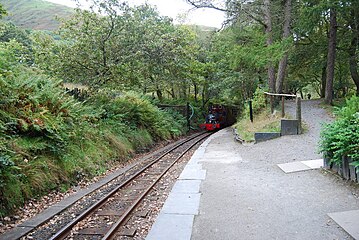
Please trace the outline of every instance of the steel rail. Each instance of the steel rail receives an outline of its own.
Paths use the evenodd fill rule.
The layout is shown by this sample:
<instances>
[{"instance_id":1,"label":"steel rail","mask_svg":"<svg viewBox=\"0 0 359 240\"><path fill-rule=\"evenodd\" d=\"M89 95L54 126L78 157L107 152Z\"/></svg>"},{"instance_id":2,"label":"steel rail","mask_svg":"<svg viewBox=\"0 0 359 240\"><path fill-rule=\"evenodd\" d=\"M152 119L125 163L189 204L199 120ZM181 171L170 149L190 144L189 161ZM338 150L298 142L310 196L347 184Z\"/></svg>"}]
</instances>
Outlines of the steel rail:
<instances>
[{"instance_id":1,"label":"steel rail","mask_svg":"<svg viewBox=\"0 0 359 240\"><path fill-rule=\"evenodd\" d=\"M136 200L125 212L120 218L120 219L115 222L110 229L102 239L103 240L110 240L114 238L118 229L121 225L129 216L136 208L139 204L147 195L153 188L162 178L173 166L175 164L191 149L199 142L211 135L213 133L210 133L203 137L202 137L190 146L183 151L161 174L161 175L157 177L157 178Z\"/></svg>"},{"instance_id":2,"label":"steel rail","mask_svg":"<svg viewBox=\"0 0 359 240\"><path fill-rule=\"evenodd\" d=\"M195 135L195 136L185 140L176 145L172 147L168 150L166 151L154 160L140 169L140 170L115 188L110 192L83 212L53 235L49 240L60 240L65 239L72 229L76 224L84 219L97 209L101 207L107 200L122 188L127 185L134 179L160 160L165 156L174 150L188 142L202 135L206 134L206 136L207 136L206 132L205 132Z\"/></svg>"}]
</instances>

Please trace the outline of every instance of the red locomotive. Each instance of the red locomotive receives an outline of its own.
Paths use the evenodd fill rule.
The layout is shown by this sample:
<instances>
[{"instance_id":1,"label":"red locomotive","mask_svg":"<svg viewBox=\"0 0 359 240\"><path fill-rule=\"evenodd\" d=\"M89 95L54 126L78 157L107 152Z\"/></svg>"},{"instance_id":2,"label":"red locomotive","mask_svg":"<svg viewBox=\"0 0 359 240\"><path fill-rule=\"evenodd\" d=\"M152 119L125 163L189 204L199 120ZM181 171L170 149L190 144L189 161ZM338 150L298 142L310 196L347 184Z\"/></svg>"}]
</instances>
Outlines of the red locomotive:
<instances>
[{"instance_id":1,"label":"red locomotive","mask_svg":"<svg viewBox=\"0 0 359 240\"><path fill-rule=\"evenodd\" d=\"M206 117L206 122L202 124L200 124L200 128L204 129L208 131L213 131L227 126L228 125L227 116L227 112L224 106L220 105L213 105L209 107L209 111L207 116Z\"/></svg>"}]
</instances>

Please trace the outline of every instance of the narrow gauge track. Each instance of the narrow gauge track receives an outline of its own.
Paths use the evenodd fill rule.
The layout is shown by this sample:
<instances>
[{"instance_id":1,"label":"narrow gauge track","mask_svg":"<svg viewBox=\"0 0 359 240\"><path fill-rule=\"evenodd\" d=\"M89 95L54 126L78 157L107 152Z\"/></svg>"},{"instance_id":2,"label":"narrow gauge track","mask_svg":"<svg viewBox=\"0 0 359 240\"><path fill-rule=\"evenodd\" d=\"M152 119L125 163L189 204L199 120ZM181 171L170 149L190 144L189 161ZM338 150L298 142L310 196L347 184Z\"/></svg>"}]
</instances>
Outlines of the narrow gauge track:
<instances>
[{"instance_id":1,"label":"narrow gauge track","mask_svg":"<svg viewBox=\"0 0 359 240\"><path fill-rule=\"evenodd\" d=\"M166 173L170 170L173 165L177 162L192 148L201 141L211 135L211 133L203 133L186 140L175 146L170 149L145 166L90 207L79 215L50 238L53 240L58 239L65 239L69 236L73 239L113 239L119 232L120 227L123 226L130 217L132 213L141 202ZM74 230L75 225L79 226Z\"/></svg>"},{"instance_id":2,"label":"narrow gauge track","mask_svg":"<svg viewBox=\"0 0 359 240\"><path fill-rule=\"evenodd\" d=\"M170 144L147 155L135 162L118 170L116 174L111 174L112 176L107 180L100 184L95 184L97 185L92 191L87 193L72 204L64 208L62 212L58 214L54 214L51 218L37 223L30 232L24 232L20 231L21 236L16 236L16 239L49 239L62 228L69 224L75 218L80 215L94 204L96 203L106 195L112 191L118 186L122 184L146 166L147 166L156 159L169 153L178 147L195 138L205 134L204 132L200 133L194 134L186 138ZM30 224L33 225L34 223L30 218ZM12 235L11 237L7 239L13 239Z\"/></svg>"}]
</instances>

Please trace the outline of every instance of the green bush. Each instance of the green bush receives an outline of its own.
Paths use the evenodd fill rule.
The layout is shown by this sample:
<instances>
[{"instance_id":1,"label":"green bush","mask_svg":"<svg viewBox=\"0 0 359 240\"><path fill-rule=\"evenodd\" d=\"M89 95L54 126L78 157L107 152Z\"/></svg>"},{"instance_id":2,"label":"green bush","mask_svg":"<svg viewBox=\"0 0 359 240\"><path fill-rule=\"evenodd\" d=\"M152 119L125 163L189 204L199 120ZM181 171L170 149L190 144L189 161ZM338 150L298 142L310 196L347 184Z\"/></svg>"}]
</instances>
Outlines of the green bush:
<instances>
[{"instance_id":1,"label":"green bush","mask_svg":"<svg viewBox=\"0 0 359 240\"><path fill-rule=\"evenodd\" d=\"M60 82L56 82L44 76L25 71L0 79L0 201L0 215L10 211L21 204L27 199L39 196L53 189L61 189L77 182L85 177L95 176L104 172L118 161L125 160L134 152L147 147L156 140L167 139L180 135L183 131L182 121L178 121L168 112L159 109L148 101L132 93L116 96L102 93L94 96L85 103L81 103L66 94L62 88Z\"/></svg>"},{"instance_id":2,"label":"green bush","mask_svg":"<svg viewBox=\"0 0 359 240\"><path fill-rule=\"evenodd\" d=\"M139 96L134 93L124 93L122 94L115 94L115 96L107 96L104 94L95 95L91 101L96 105L102 106L104 110L104 119L109 120L118 121L133 130L138 129L146 129L155 140L162 139L166 139L183 134L183 127L184 119L176 115L177 121L176 121L169 111L162 110L155 106L148 100Z\"/></svg>"},{"instance_id":3,"label":"green bush","mask_svg":"<svg viewBox=\"0 0 359 240\"><path fill-rule=\"evenodd\" d=\"M257 88L253 96L252 102L252 106L253 114L256 115L260 114L266 107L266 97L264 93L265 90L261 89L262 88ZM246 104L244 107L244 111L243 112L240 116L241 119L249 119L250 114L249 105L250 104Z\"/></svg>"},{"instance_id":4,"label":"green bush","mask_svg":"<svg viewBox=\"0 0 359 240\"><path fill-rule=\"evenodd\" d=\"M14 40L5 43L0 41L0 217L18 206L28 199L40 196L53 189L64 190L64 187L74 184L85 177L90 177L103 173L118 161L126 160L134 152L146 148L156 140L167 139L180 135L185 130L183 118L170 112L161 110L149 101L133 93L125 94L112 91L108 89L93 95L87 102L80 102L65 93L61 83L44 75L35 68L31 68L26 65L29 55L29 50Z\"/></svg>"},{"instance_id":5,"label":"green bush","mask_svg":"<svg viewBox=\"0 0 359 240\"><path fill-rule=\"evenodd\" d=\"M84 113L85 108L79 103L64 93L59 84L43 76L23 72L6 78L0 78L0 95L2 100L0 106L0 156L1 160L0 185L1 212L11 209L15 206L21 204L26 199L53 188L62 182L68 181L71 177L71 173L62 170L63 160L62 155L68 151L71 140L75 134L75 130L81 123L81 117Z\"/></svg>"},{"instance_id":6,"label":"green bush","mask_svg":"<svg viewBox=\"0 0 359 240\"><path fill-rule=\"evenodd\" d=\"M324 153L325 157L329 158L333 162L339 165L341 164L343 156L347 156L351 158L354 162L354 166L359 166L359 97L354 96L346 101L346 105L340 109L337 109L336 112L337 119L333 123L324 125L321 134L320 151Z\"/></svg>"}]
</instances>

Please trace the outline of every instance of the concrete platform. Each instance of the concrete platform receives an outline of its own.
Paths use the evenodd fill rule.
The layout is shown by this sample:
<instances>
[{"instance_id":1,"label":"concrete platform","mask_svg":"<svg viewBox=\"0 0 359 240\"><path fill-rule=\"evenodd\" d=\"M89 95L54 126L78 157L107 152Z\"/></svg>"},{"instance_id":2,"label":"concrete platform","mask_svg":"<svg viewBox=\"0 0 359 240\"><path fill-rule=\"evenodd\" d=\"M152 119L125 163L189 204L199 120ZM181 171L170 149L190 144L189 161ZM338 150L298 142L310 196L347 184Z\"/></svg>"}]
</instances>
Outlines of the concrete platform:
<instances>
[{"instance_id":1,"label":"concrete platform","mask_svg":"<svg viewBox=\"0 0 359 240\"><path fill-rule=\"evenodd\" d=\"M354 210L350 211L332 213L327 214L339 225L349 234L355 239L359 239L359 210Z\"/></svg>"},{"instance_id":2,"label":"concrete platform","mask_svg":"<svg viewBox=\"0 0 359 240\"><path fill-rule=\"evenodd\" d=\"M180 180L192 179L199 180L204 180L206 175L206 172L204 170L200 170L195 168L186 168L188 169L184 169L184 170L179 177Z\"/></svg>"},{"instance_id":3,"label":"concrete platform","mask_svg":"<svg viewBox=\"0 0 359 240\"><path fill-rule=\"evenodd\" d=\"M234 141L231 129L225 129L216 133L209 139L195 152L178 181L174 186L157 220L150 231L146 239L216 240L220 239L227 240L237 239L242 240L283 239L352 239L352 237L330 219L327 213L355 209L359 209L359 202L353 195L347 187L318 171L306 171L322 167L323 162L315 147L309 139L313 136L299 135L287 136L256 145L244 146ZM277 165L284 165L288 171L303 169L295 174L285 174ZM200 195L198 210L194 207ZM189 235L188 226L192 224L192 231ZM284 164L289 160L294 161L289 165ZM351 224L355 224L359 221L351 220ZM282 145L286 145L286 151L283 150ZM205 170L205 176L201 175Z\"/></svg>"},{"instance_id":4,"label":"concrete platform","mask_svg":"<svg viewBox=\"0 0 359 240\"><path fill-rule=\"evenodd\" d=\"M182 172L178 180L172 189L160 213L145 240L166 240L170 239L179 240L191 240L192 228L195 215L198 215L199 211L200 197L201 195L200 190L200 186L206 175L206 171L202 169L202 164L199 163L205 154L207 145L211 141L211 137L202 144L192 156L190 160Z\"/></svg>"},{"instance_id":5,"label":"concrete platform","mask_svg":"<svg viewBox=\"0 0 359 240\"><path fill-rule=\"evenodd\" d=\"M145 240L186 240L191 238L192 228L194 217L193 215L188 215L168 214L160 213Z\"/></svg>"},{"instance_id":6,"label":"concrete platform","mask_svg":"<svg viewBox=\"0 0 359 240\"><path fill-rule=\"evenodd\" d=\"M190 193L178 192L180 193L175 192L171 192L162 209L161 213L173 214L182 215L197 215L199 211L200 193Z\"/></svg>"},{"instance_id":7,"label":"concrete platform","mask_svg":"<svg viewBox=\"0 0 359 240\"><path fill-rule=\"evenodd\" d=\"M311 160L295 162L290 163L278 164L278 167L284 171L286 173L290 173L303 171L317 169L323 167L323 159L318 159L316 160Z\"/></svg>"},{"instance_id":8,"label":"concrete platform","mask_svg":"<svg viewBox=\"0 0 359 240\"><path fill-rule=\"evenodd\" d=\"M178 180L175 184L172 189L173 192L178 193L199 193L201 181L199 180Z\"/></svg>"},{"instance_id":9,"label":"concrete platform","mask_svg":"<svg viewBox=\"0 0 359 240\"><path fill-rule=\"evenodd\" d=\"M309 170L311 170L312 169L308 166L300 162L291 162L293 163L278 164L278 167L286 173L290 173L302 171Z\"/></svg>"},{"instance_id":10,"label":"concrete platform","mask_svg":"<svg viewBox=\"0 0 359 240\"><path fill-rule=\"evenodd\" d=\"M302 161L300 162L306 165L312 169L318 169L322 168L324 164L324 160L322 159L316 159L318 160L314 160Z\"/></svg>"}]
</instances>

